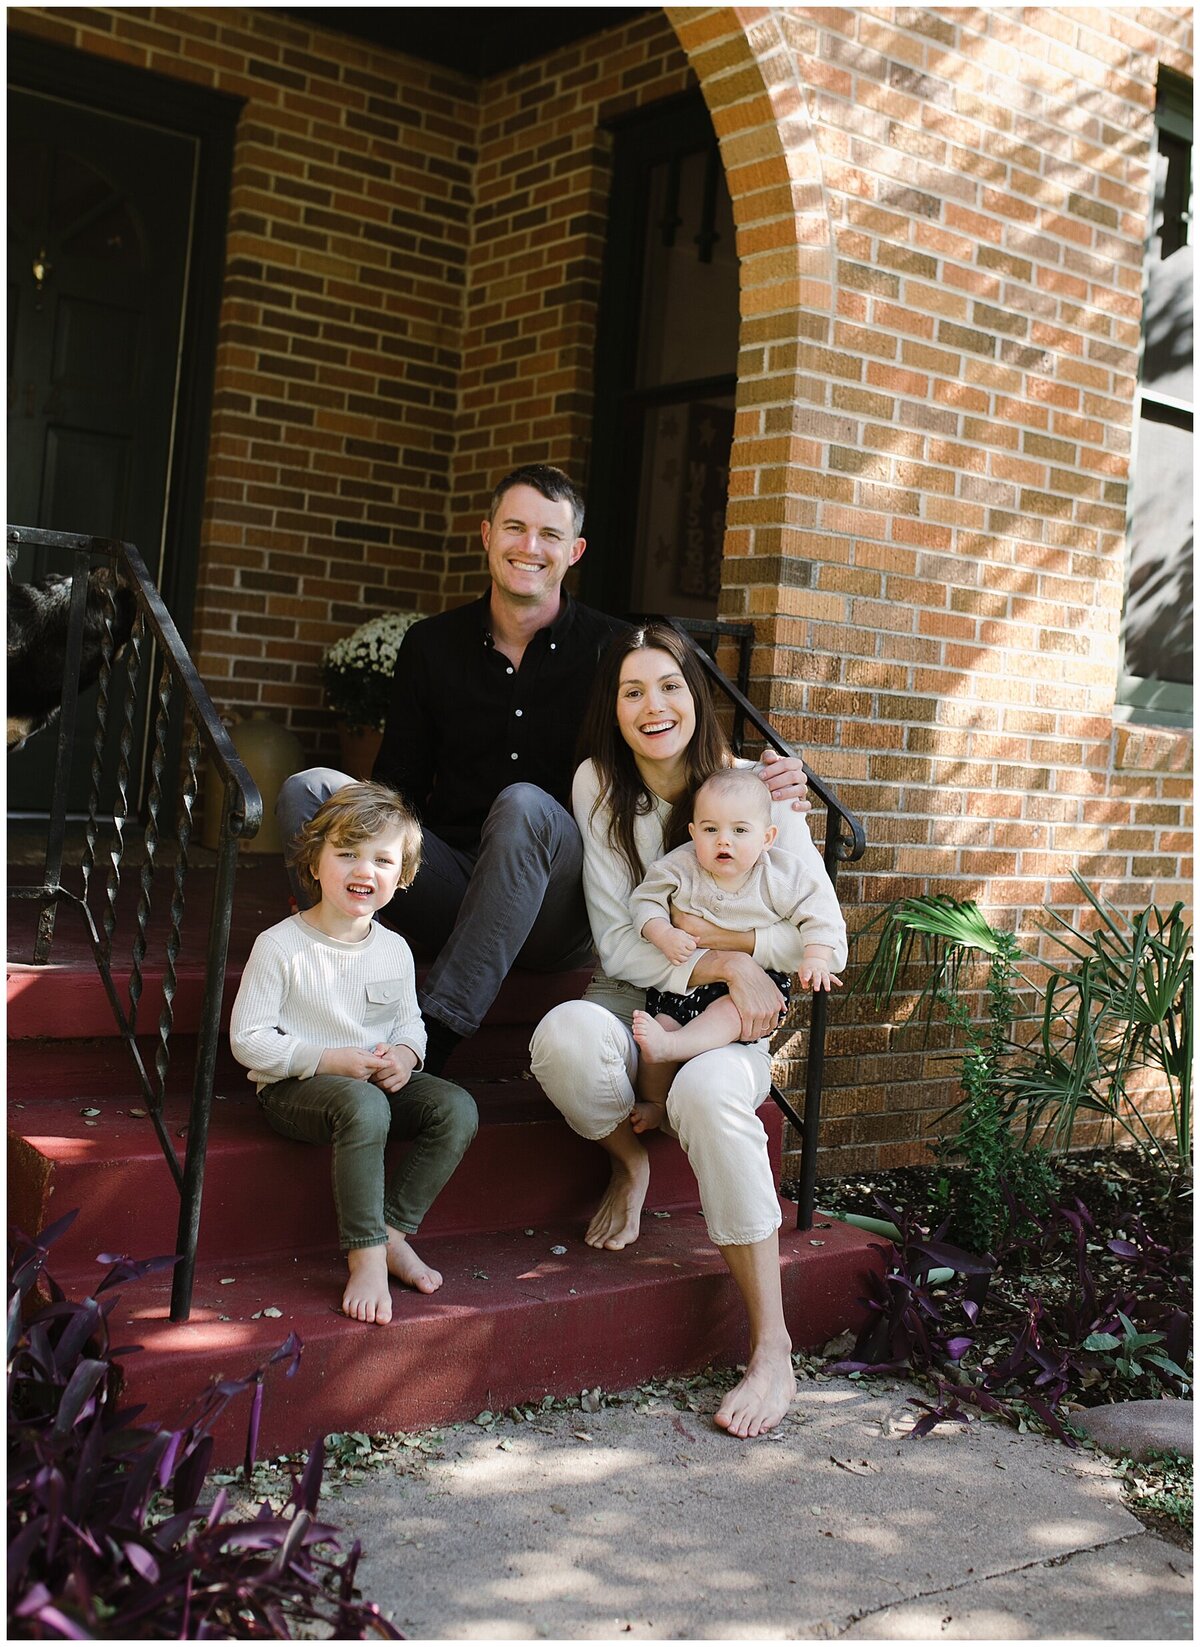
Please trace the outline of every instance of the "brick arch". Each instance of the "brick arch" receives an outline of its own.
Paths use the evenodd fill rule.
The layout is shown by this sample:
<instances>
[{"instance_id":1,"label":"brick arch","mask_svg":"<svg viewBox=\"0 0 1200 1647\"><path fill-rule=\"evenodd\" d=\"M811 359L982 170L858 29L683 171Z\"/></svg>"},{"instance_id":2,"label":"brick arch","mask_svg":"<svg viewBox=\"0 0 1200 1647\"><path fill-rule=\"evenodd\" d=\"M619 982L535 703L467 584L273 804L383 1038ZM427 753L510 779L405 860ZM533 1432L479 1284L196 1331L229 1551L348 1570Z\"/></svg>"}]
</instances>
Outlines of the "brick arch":
<instances>
[{"instance_id":1,"label":"brick arch","mask_svg":"<svg viewBox=\"0 0 1200 1647\"><path fill-rule=\"evenodd\" d=\"M822 462L810 414L822 404L824 387L819 351L831 341L835 288L833 234L817 145L810 124L804 87L781 9L712 7L666 9L707 102L721 148L738 236L741 304L737 407L724 552L722 614L766 618L789 610L788 591L807 586L810 551L801 538L815 523Z\"/></svg>"}]
</instances>

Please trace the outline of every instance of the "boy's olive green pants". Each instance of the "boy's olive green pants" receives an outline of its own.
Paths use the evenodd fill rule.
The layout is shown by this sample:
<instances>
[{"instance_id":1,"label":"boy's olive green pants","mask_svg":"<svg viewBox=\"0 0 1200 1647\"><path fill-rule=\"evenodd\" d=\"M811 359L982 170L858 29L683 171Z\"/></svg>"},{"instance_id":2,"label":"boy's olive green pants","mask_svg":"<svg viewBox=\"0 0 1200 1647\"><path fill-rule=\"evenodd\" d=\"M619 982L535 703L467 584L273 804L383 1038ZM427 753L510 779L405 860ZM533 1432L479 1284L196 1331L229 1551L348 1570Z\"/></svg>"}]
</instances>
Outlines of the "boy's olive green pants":
<instances>
[{"instance_id":1,"label":"boy's olive green pants","mask_svg":"<svg viewBox=\"0 0 1200 1647\"><path fill-rule=\"evenodd\" d=\"M461 1159L477 1130L477 1110L473 1097L450 1081L416 1071L400 1091L389 1094L369 1082L335 1074L281 1080L260 1090L258 1101L271 1127L286 1137L317 1144L332 1144L332 1182L341 1248L346 1250L386 1244L388 1225L404 1234L413 1234ZM385 1171L385 1148L390 1141L408 1141L412 1144L389 1178Z\"/></svg>"}]
</instances>

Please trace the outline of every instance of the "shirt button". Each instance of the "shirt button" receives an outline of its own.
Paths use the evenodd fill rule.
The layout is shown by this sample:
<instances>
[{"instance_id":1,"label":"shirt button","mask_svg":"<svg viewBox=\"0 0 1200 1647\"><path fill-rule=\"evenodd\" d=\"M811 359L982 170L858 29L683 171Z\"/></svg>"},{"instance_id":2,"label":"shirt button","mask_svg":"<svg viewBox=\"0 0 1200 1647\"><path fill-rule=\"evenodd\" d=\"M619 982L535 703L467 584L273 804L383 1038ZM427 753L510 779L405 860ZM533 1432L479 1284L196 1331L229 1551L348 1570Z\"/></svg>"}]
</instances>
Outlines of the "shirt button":
<instances>
[{"instance_id":1,"label":"shirt button","mask_svg":"<svg viewBox=\"0 0 1200 1647\"><path fill-rule=\"evenodd\" d=\"M506 668L506 674L511 676L514 672L513 668L511 665Z\"/></svg>"},{"instance_id":2,"label":"shirt button","mask_svg":"<svg viewBox=\"0 0 1200 1647\"><path fill-rule=\"evenodd\" d=\"M513 751L510 758L515 761L519 758L518 753Z\"/></svg>"},{"instance_id":3,"label":"shirt button","mask_svg":"<svg viewBox=\"0 0 1200 1647\"><path fill-rule=\"evenodd\" d=\"M556 650L556 643L550 642L550 650Z\"/></svg>"},{"instance_id":4,"label":"shirt button","mask_svg":"<svg viewBox=\"0 0 1200 1647\"><path fill-rule=\"evenodd\" d=\"M523 710L517 709L514 714L519 718L523 716Z\"/></svg>"}]
</instances>

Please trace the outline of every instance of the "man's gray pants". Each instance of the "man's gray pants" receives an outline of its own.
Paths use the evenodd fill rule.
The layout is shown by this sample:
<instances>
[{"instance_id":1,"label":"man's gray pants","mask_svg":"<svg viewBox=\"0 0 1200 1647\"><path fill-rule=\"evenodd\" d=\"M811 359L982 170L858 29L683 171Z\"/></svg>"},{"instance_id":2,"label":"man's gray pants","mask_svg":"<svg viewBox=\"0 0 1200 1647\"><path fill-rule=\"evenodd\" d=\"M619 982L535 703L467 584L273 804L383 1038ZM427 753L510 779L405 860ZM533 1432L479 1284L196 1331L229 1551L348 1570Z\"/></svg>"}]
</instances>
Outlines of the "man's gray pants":
<instances>
[{"instance_id":1,"label":"man's gray pants","mask_svg":"<svg viewBox=\"0 0 1200 1647\"><path fill-rule=\"evenodd\" d=\"M422 1010L464 1038L475 1033L513 966L546 973L583 966L595 959L582 889L582 843L573 817L559 803L533 784L518 783L501 790L488 813L478 845L473 851L450 847L428 829L423 829L421 866L414 883L381 912L382 921L402 933L418 950L437 955L417 995ZM288 778L281 788L275 810L283 841L288 844L327 798L354 779L336 769L317 766ZM314 901L300 889L293 870L288 872L300 908Z\"/></svg>"}]
</instances>

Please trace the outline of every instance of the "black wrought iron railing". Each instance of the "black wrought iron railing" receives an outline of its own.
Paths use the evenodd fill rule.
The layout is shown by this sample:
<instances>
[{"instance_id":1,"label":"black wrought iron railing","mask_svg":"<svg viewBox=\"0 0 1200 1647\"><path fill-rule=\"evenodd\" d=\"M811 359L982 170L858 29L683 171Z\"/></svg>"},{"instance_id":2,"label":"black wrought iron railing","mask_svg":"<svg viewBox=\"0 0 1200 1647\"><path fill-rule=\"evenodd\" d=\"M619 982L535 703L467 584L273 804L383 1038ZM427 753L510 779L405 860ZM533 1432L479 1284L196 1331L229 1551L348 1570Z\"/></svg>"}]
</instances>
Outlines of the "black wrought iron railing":
<instances>
[{"instance_id":1,"label":"black wrought iron railing","mask_svg":"<svg viewBox=\"0 0 1200 1647\"><path fill-rule=\"evenodd\" d=\"M752 624L672 618L668 621L694 639L708 678L733 708L731 740L735 753L741 756L749 730L755 739L785 755L796 753L748 698L751 656L755 633ZM797 1228L811 1229L814 1214L818 1140L829 996L823 991L812 995L802 1114L775 1083L770 1094L792 1125L800 1140L800 1156ZM826 870L836 890L838 865L860 859L866 850L866 838L862 822L839 802L833 791L803 762L810 794L825 808L826 818L823 854ZM737 682L731 681L718 665L717 651L722 639L738 646Z\"/></svg>"},{"instance_id":2,"label":"black wrought iron railing","mask_svg":"<svg viewBox=\"0 0 1200 1647\"><path fill-rule=\"evenodd\" d=\"M133 545L99 538L9 526L8 552L45 552L70 568L60 715L39 737L57 738L42 885L9 884L9 899L35 899L40 909L31 962L43 966L51 960L57 914L65 907L81 920L120 1036L127 1047L154 1131L181 1200L170 1316L183 1321L190 1312L239 840L254 836L262 821L262 798L233 747L139 553ZM201 762L207 764L206 810L216 805L213 782L220 786L220 820L191 1097L181 1161L164 1116L190 853ZM131 838L139 833L142 846L132 931L118 934L118 903ZM150 1058L139 1044L139 1011L147 974L158 969L161 954L161 999ZM85 801L81 809L71 790L79 781L75 744L88 733L80 717L93 722ZM82 857L63 874L69 815L82 821ZM151 915L164 898L163 871L169 873L166 931L151 930ZM81 713L80 668L95 685L94 706ZM52 591L58 616L67 602L65 585Z\"/></svg>"}]
</instances>

